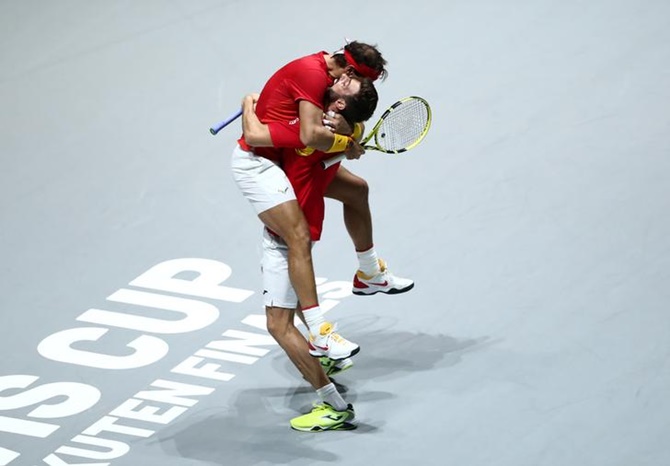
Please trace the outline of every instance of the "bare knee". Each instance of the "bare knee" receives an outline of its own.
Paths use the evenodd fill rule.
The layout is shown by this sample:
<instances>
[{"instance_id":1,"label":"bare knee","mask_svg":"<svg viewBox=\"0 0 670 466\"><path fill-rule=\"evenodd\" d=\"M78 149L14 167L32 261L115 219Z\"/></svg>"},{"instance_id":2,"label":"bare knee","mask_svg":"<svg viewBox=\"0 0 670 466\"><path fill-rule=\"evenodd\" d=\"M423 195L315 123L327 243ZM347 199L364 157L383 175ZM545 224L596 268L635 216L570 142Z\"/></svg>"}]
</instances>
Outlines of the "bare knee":
<instances>
[{"instance_id":1,"label":"bare knee","mask_svg":"<svg viewBox=\"0 0 670 466\"><path fill-rule=\"evenodd\" d=\"M326 197L338 200L345 205L353 206L362 205L367 205L369 196L369 185L365 179L343 169L341 174L340 171L326 190Z\"/></svg>"},{"instance_id":2,"label":"bare knee","mask_svg":"<svg viewBox=\"0 0 670 466\"><path fill-rule=\"evenodd\" d=\"M294 249L301 248L311 248L311 242L309 226L299 205L296 200L291 200L280 204L260 213L259 217L264 224L272 231L279 235L286 242L289 247Z\"/></svg>"},{"instance_id":3,"label":"bare knee","mask_svg":"<svg viewBox=\"0 0 670 466\"><path fill-rule=\"evenodd\" d=\"M308 225L305 223L300 223L284 233L283 239L287 244L290 250L295 250L293 251L301 250L305 252L311 251L311 237Z\"/></svg>"},{"instance_id":4,"label":"bare knee","mask_svg":"<svg viewBox=\"0 0 670 466\"><path fill-rule=\"evenodd\" d=\"M292 310L281 308L271 307L266 307L266 328L270 334L276 341L281 343L290 332L290 327L292 324L294 313Z\"/></svg>"},{"instance_id":5,"label":"bare knee","mask_svg":"<svg viewBox=\"0 0 670 466\"><path fill-rule=\"evenodd\" d=\"M356 177L349 180L346 191L340 200L346 206L356 207L357 206L367 206L369 201L369 186L366 180L360 177Z\"/></svg>"},{"instance_id":6,"label":"bare knee","mask_svg":"<svg viewBox=\"0 0 670 466\"><path fill-rule=\"evenodd\" d=\"M356 177L351 185L351 189L355 196L354 197L359 200L364 200L366 203L369 196L369 186L366 180L360 177Z\"/></svg>"}]
</instances>

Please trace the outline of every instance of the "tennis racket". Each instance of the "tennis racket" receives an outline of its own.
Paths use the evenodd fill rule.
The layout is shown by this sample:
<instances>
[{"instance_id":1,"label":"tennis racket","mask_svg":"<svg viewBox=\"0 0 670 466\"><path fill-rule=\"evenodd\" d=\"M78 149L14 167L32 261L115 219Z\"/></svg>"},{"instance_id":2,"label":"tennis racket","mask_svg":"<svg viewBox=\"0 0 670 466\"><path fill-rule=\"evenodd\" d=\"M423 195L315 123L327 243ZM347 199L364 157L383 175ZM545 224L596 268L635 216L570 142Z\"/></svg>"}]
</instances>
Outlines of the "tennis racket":
<instances>
[{"instance_id":1,"label":"tennis racket","mask_svg":"<svg viewBox=\"0 0 670 466\"><path fill-rule=\"evenodd\" d=\"M432 117L431 108L426 100L417 96L410 96L397 101L385 111L372 130L360 143L365 150L374 150L389 154L397 154L413 148L421 142L430 129ZM347 157L343 154L321 161L324 170ZM367 144L374 138L374 145Z\"/></svg>"},{"instance_id":2,"label":"tennis racket","mask_svg":"<svg viewBox=\"0 0 670 466\"><path fill-rule=\"evenodd\" d=\"M238 110L238 111L231 115L226 119L218 123L210 128L209 130L212 135L215 135L221 130L234 121L242 115L242 109Z\"/></svg>"}]
</instances>

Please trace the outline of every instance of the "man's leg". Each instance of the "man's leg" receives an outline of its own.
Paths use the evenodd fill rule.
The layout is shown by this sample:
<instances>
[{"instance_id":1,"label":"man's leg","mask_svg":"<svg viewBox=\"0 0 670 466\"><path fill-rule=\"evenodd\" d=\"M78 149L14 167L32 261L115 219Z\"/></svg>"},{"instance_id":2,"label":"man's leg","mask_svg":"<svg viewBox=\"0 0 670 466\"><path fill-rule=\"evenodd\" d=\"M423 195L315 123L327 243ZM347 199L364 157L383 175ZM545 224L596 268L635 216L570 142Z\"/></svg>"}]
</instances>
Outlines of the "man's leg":
<instances>
[{"instance_id":1,"label":"man's leg","mask_svg":"<svg viewBox=\"0 0 670 466\"><path fill-rule=\"evenodd\" d=\"M344 222L347 230L357 251L365 251L373 247L373 229L371 213L369 203L369 187L366 180L352 173L341 165L325 193L326 197L342 202Z\"/></svg>"},{"instance_id":2,"label":"man's leg","mask_svg":"<svg viewBox=\"0 0 670 466\"><path fill-rule=\"evenodd\" d=\"M320 361L310 355L310 345L302 334L294 325L295 311L297 304L297 298L288 276L288 248L282 240L265 232L263 239L263 258L262 262L263 286L267 292L263 295L266 307L267 327L268 331L279 344L302 375L313 387L322 402L316 405L311 412L294 418L289 422L292 428L303 431L317 431L350 429L354 427L351 423L355 416L353 407L347 404L339 393L334 383L328 378L321 365Z\"/></svg>"},{"instance_id":3,"label":"man's leg","mask_svg":"<svg viewBox=\"0 0 670 466\"><path fill-rule=\"evenodd\" d=\"M317 294L311 249L312 245L308 226L297 200L291 200L275 206L258 214L260 220L272 231L281 237L288 247L288 270L290 279L299 301L304 309L311 308L319 304Z\"/></svg>"},{"instance_id":4,"label":"man's leg","mask_svg":"<svg viewBox=\"0 0 670 466\"><path fill-rule=\"evenodd\" d=\"M335 359L346 358L359 351L358 345L351 343L332 331L332 324L325 321L324 312L319 308L311 252L311 240L306 220L297 202L290 182L283 171L274 162L244 150L237 146L234 150L231 159L232 176L245 198L250 201L262 222L271 230L284 239L282 247L286 251L287 273L301 303L310 332L314 337L312 355L327 355Z\"/></svg>"},{"instance_id":5,"label":"man's leg","mask_svg":"<svg viewBox=\"0 0 670 466\"><path fill-rule=\"evenodd\" d=\"M300 208L289 180L277 164L263 157L258 156L237 146L234 150L231 159L231 166L233 178L244 196L252 205L263 223L275 233L282 237L290 248L289 271L294 288L303 307L307 308L318 305L318 300L311 254L311 243L308 225Z\"/></svg>"},{"instance_id":6,"label":"man's leg","mask_svg":"<svg viewBox=\"0 0 670 466\"><path fill-rule=\"evenodd\" d=\"M294 325L293 321L295 314L294 310L277 307L266 307L267 324L267 328L269 332L287 354L289 358L307 381L317 390L329 384L330 381L323 370L318 359L310 355L308 343L304 336Z\"/></svg>"},{"instance_id":7,"label":"man's leg","mask_svg":"<svg viewBox=\"0 0 670 466\"><path fill-rule=\"evenodd\" d=\"M390 294L396 294L406 292L413 288L415 282L411 280L394 276L386 267L384 261L378 258L374 247L372 219L369 203L369 187L366 181L340 165L333 180L326 190L325 196L342 202L345 225L355 247L359 263L359 269L354 277L353 286L353 293L359 295L371 295L380 292Z\"/></svg>"},{"instance_id":8,"label":"man's leg","mask_svg":"<svg viewBox=\"0 0 670 466\"><path fill-rule=\"evenodd\" d=\"M308 350L308 343L300 331L294 326L293 321L295 314L293 310L279 307L266 307L267 329L302 375L313 387L322 401L309 413L292 419L290 423L292 428L303 431L317 431L351 429L355 427L349 423L355 419L353 406L346 403L338 391L334 383L327 377L318 359L310 356Z\"/></svg>"},{"instance_id":9,"label":"man's leg","mask_svg":"<svg viewBox=\"0 0 670 466\"><path fill-rule=\"evenodd\" d=\"M264 299L267 308L296 308L300 299L297 293L291 273L291 262L292 248L280 237L265 229L263 235L263 253L262 264ZM323 311L316 305L306 311L302 309L300 316L310 333L310 342L304 342L307 346L306 356L327 356L336 360L347 358L357 353L361 349L358 345L347 340L334 331L334 326L329 322L325 321ZM311 240L308 250L310 265L311 263ZM312 280L314 283L314 277L312 272ZM282 206L277 206L274 210Z\"/></svg>"}]
</instances>

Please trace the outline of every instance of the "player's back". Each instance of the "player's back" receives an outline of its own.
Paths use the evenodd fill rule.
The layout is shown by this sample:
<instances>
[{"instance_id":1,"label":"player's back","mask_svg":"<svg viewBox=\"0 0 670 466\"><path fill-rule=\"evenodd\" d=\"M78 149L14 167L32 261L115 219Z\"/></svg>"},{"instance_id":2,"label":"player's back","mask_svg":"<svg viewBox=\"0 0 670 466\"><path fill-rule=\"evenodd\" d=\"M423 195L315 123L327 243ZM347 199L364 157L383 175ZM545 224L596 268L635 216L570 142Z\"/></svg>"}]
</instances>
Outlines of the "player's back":
<instances>
[{"instance_id":1,"label":"player's back","mask_svg":"<svg viewBox=\"0 0 670 466\"><path fill-rule=\"evenodd\" d=\"M282 122L294 125L299 129L299 101L306 100L317 106L322 108L327 88L332 84L333 79L329 74L324 56L325 52L318 52L294 60L285 65L272 75L262 90L256 105L255 112L261 123ZM277 161L281 159L281 150L271 147L253 148L255 154ZM299 140L299 130L292 147L303 147ZM241 137L240 144L244 149L249 148Z\"/></svg>"},{"instance_id":2,"label":"player's back","mask_svg":"<svg viewBox=\"0 0 670 466\"><path fill-rule=\"evenodd\" d=\"M265 85L260 94L255 110L258 117L263 123L274 121L290 121L299 117L298 106L299 100L307 100L318 106L322 107L326 90L332 83L332 79L329 75L324 56L324 52L318 52L292 61L285 65L272 75Z\"/></svg>"}]
</instances>

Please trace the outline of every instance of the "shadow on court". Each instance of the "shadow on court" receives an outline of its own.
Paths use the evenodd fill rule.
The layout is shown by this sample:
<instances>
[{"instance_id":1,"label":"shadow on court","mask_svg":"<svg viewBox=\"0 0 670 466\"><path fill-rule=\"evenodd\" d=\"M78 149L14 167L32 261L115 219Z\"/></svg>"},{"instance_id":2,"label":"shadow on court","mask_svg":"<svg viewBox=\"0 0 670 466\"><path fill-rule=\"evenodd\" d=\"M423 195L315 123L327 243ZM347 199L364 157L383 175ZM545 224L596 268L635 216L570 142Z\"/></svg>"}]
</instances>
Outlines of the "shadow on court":
<instances>
[{"instance_id":1,"label":"shadow on court","mask_svg":"<svg viewBox=\"0 0 670 466\"><path fill-rule=\"evenodd\" d=\"M176 456L219 464L240 464L337 463L343 460L337 445L351 435L363 435L376 432L384 427L384 421L375 420L374 424L358 421L356 430L320 436L293 431L288 424L291 418L309 410L316 397L313 389L300 377L283 352L279 351L271 360L275 370L296 378L291 387L269 387L240 391L234 394L230 404L220 409L199 412L168 429L159 440L163 448ZM355 367L333 381L349 403L371 403L397 398L392 392L368 390L360 387L356 382L374 379L380 381L409 377L416 372L447 368L458 364L467 353L477 351L494 343L487 337L472 339L460 339L440 334L433 335L424 333L398 332L389 327L389 319L374 318L375 326L366 317L367 322L346 322L346 327L359 330L350 334L362 347L361 353L355 357Z\"/></svg>"},{"instance_id":2,"label":"shadow on court","mask_svg":"<svg viewBox=\"0 0 670 466\"><path fill-rule=\"evenodd\" d=\"M286 464L298 461L305 464L316 461L330 463L338 463L342 458L333 452L337 447L328 443L314 442L316 434L293 431L288 423L291 418L309 410L309 406L315 399L314 391L306 385L295 388L269 388L246 390L237 393L230 407L200 412L165 431L159 440L165 451L172 451L175 456L218 464ZM358 429L350 432L333 432L329 440L339 440L357 432L363 433L377 430L372 426L358 424Z\"/></svg>"},{"instance_id":3,"label":"shadow on court","mask_svg":"<svg viewBox=\"0 0 670 466\"><path fill-rule=\"evenodd\" d=\"M343 335L362 346L360 353L353 358L355 365L353 369L344 373L342 377L355 380L372 380L383 381L406 377L412 373L450 367L459 363L467 353L479 351L496 343L487 336L475 338L457 338L442 334L415 333L393 330L391 319L371 318L362 317L355 322L343 319ZM294 367L282 353L278 353L273 360L276 370L299 374Z\"/></svg>"},{"instance_id":4,"label":"shadow on court","mask_svg":"<svg viewBox=\"0 0 670 466\"><path fill-rule=\"evenodd\" d=\"M361 351L356 360L356 379L375 379L381 381L405 377L415 372L427 371L438 368L450 367L460 363L465 354L479 350L493 343L486 337L471 339L460 339L441 334L412 333L408 332L387 332L381 331L357 336L357 340L361 346Z\"/></svg>"}]
</instances>

